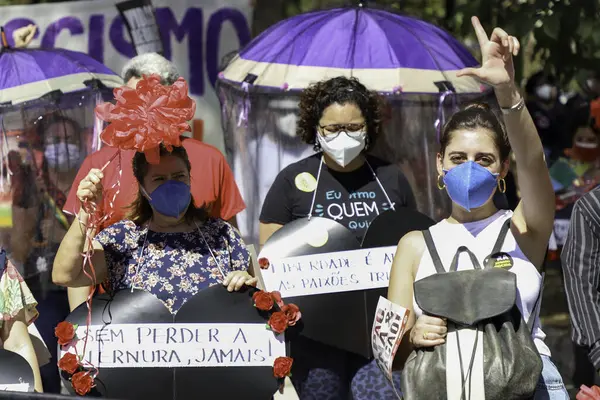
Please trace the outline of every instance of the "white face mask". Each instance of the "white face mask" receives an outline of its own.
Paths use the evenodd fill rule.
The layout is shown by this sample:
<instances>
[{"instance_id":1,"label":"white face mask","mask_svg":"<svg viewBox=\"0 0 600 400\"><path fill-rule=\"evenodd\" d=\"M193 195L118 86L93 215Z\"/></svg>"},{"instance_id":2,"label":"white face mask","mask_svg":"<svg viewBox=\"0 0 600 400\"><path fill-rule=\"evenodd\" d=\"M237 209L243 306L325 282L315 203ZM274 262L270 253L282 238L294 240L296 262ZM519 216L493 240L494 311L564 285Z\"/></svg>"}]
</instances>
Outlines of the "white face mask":
<instances>
[{"instance_id":1,"label":"white face mask","mask_svg":"<svg viewBox=\"0 0 600 400\"><path fill-rule=\"evenodd\" d=\"M543 84L535 89L536 96L543 100L550 100L552 97L554 87L551 85L547 84Z\"/></svg>"},{"instance_id":2,"label":"white face mask","mask_svg":"<svg viewBox=\"0 0 600 400\"><path fill-rule=\"evenodd\" d=\"M292 137L296 137L297 121L297 115L294 113L289 113L281 117L276 118L276 125L279 131L287 136Z\"/></svg>"},{"instance_id":3,"label":"white face mask","mask_svg":"<svg viewBox=\"0 0 600 400\"><path fill-rule=\"evenodd\" d=\"M79 147L74 144L56 143L46 145L44 154L50 168L67 169L78 168L80 163L81 156Z\"/></svg>"},{"instance_id":4,"label":"white face mask","mask_svg":"<svg viewBox=\"0 0 600 400\"><path fill-rule=\"evenodd\" d=\"M596 149L598 146L598 144L596 143L581 141L575 141L575 147L583 148L588 149Z\"/></svg>"},{"instance_id":5,"label":"white face mask","mask_svg":"<svg viewBox=\"0 0 600 400\"><path fill-rule=\"evenodd\" d=\"M346 132L340 132L337 137L330 141L327 141L318 131L317 133L318 142L325 153L326 153L340 166L345 167L359 155L365 147L366 136L366 132L362 132L355 134L356 138L350 137Z\"/></svg>"}]
</instances>

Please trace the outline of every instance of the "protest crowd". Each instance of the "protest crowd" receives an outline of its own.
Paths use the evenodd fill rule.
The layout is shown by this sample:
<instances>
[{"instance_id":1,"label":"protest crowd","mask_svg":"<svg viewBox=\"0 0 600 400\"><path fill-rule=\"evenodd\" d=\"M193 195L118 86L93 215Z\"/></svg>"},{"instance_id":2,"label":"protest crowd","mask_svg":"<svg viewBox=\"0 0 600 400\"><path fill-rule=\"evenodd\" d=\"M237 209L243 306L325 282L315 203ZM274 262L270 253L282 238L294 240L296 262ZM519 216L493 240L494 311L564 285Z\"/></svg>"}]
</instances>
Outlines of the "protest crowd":
<instances>
[{"instance_id":1,"label":"protest crowd","mask_svg":"<svg viewBox=\"0 0 600 400\"><path fill-rule=\"evenodd\" d=\"M256 44L222 62L217 92L235 83L239 102L222 101L222 126L235 132L226 154L191 134L197 108L204 106L192 98L190 78L179 72L185 69L155 52L139 53L124 63L118 82L94 98L92 124L70 112L46 108L39 118L23 117L25 126L17 136L2 126L0 188L0 398L35 399L81 396L133 399L242 398L328 400L429 399L600 399L600 68L590 72L569 92L548 69L534 73L522 86L515 76L515 61L524 50L518 38L501 27L486 31L477 17L471 19L480 58L453 71L447 81L431 83L408 66L400 69L419 87L433 86L435 96L458 97L464 82L473 82L484 93L448 108L443 99L436 103L435 136L429 158L407 163L390 161L390 114L397 112L382 88L388 76L324 72L316 79L302 77L309 68L298 62L289 86L307 79L296 100L272 97L264 106L276 111L275 130L255 138L246 133L271 117L261 113L251 91L263 85L274 89L285 65L275 61L255 74L265 63L247 56ZM549 266L560 269L569 312L572 344L566 347L576 360L574 376L565 376L542 323L543 291ZM38 27L30 24L13 32L10 46L3 32L2 57L10 52L34 59L37 49L31 43ZM436 192L424 201L423 188L429 184ZM237 63L247 68L235 76Z\"/></svg>"}]
</instances>

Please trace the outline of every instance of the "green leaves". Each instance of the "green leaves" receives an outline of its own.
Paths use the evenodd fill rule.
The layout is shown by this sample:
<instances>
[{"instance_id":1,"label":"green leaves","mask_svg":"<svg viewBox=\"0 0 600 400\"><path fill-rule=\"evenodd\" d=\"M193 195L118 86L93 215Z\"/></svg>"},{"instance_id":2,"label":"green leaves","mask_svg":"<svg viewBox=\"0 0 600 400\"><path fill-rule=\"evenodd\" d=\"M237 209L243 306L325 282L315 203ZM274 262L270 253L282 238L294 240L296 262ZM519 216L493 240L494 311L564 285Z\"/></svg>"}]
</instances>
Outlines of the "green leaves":
<instances>
[{"instance_id":1,"label":"green leaves","mask_svg":"<svg viewBox=\"0 0 600 400\"><path fill-rule=\"evenodd\" d=\"M542 24L543 22L542 28L545 34L551 38L556 40L559 38L560 30L560 16L554 12L553 14L542 19Z\"/></svg>"},{"instance_id":2,"label":"green leaves","mask_svg":"<svg viewBox=\"0 0 600 400\"><path fill-rule=\"evenodd\" d=\"M488 32L498 25L515 36L522 42L522 52L517 62L517 79L529 76L542 67L554 73L565 84L570 81L578 70L596 68L600 63L600 0L501 0L497 1L483 0L369 0L370 4L424 20L449 30L455 37L464 43L466 39L474 39L470 16L477 15ZM279 19L284 19L303 12L347 5L357 5L357 0L258 0L257 3L273 3L270 7L262 7L260 12L255 8L255 20L269 19L256 14L269 12L272 19L274 13L281 13ZM535 44L525 45L530 37ZM279 8L274 3L286 5ZM260 31L266 28L261 26Z\"/></svg>"}]
</instances>

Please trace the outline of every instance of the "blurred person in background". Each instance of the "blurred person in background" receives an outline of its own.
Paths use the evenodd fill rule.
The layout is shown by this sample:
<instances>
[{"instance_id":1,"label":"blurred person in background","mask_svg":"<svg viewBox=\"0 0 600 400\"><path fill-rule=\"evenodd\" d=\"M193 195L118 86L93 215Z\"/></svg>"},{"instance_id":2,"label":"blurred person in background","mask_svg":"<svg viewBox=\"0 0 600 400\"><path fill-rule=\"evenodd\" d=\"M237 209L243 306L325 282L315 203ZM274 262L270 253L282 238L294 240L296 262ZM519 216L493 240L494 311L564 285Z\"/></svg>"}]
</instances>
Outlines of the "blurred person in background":
<instances>
[{"instance_id":1,"label":"blurred person in background","mask_svg":"<svg viewBox=\"0 0 600 400\"><path fill-rule=\"evenodd\" d=\"M246 207L236 184L233 174L222 153L216 148L192 138L184 137L182 142L191 163L191 191L194 202L198 207L205 207L211 216L223 219L236 227L235 216ZM132 150L120 150L114 147L106 146L86 157L73 182L73 188L78 187L80 181L86 177L91 169L101 169L118 153L118 157L108 164L104 171L102 204L98 204L104 216L110 216L99 229L103 229L123 219L126 213L126 207L136 199L138 186L132 170L132 161L136 152ZM123 67L122 76L127 86L134 89L144 75L159 75L163 85L172 85L180 76L176 66L161 55L154 53L146 53L133 58ZM74 309L85 301L91 293L91 288L68 288L70 310ZM72 215L76 215L80 208L80 203L76 196L76 190L71 190L63 210Z\"/></svg>"},{"instance_id":2,"label":"blurred person in background","mask_svg":"<svg viewBox=\"0 0 600 400\"><path fill-rule=\"evenodd\" d=\"M571 336L575 349L575 369L573 380L576 387L583 385L589 386L600 385L600 292L598 285L598 278L600 274L600 188L596 188L583 196L574 204L567 237L561 255L562 266L566 293L572 327Z\"/></svg>"},{"instance_id":3,"label":"blurred person in background","mask_svg":"<svg viewBox=\"0 0 600 400\"><path fill-rule=\"evenodd\" d=\"M45 271L47 266L51 265L53 256L68 227L70 222L62 210L76 173L85 153L82 136L82 129L76 121L58 113L38 117L29 133L22 136L17 149L9 153L9 166L13 174L13 217L15 221L11 239L11 259L15 261L24 272L25 278L29 279Z\"/></svg>"},{"instance_id":4,"label":"blurred person in background","mask_svg":"<svg viewBox=\"0 0 600 400\"><path fill-rule=\"evenodd\" d=\"M548 161L556 159L561 154L563 149L569 145L564 143L566 138L564 112L563 107L558 100L559 90L555 77L542 71L540 71L531 76L528 80L525 87L526 95L526 105L533 119L540 137Z\"/></svg>"},{"instance_id":5,"label":"blurred person in background","mask_svg":"<svg viewBox=\"0 0 600 400\"><path fill-rule=\"evenodd\" d=\"M590 325L593 315L583 315L594 310L589 302L594 300L593 294L595 290L588 286L590 281L598 272L594 266L594 252L598 251L594 244L598 233L594 228L596 212L600 212L596 203L598 189L594 190L600 182L600 139L597 131L592 128L593 122L588 119L575 128L571 148L565 150L565 157L560 159L551 168L551 172L554 176L557 193L557 207L551 255L557 257L562 247L562 267L566 292L572 323L572 337L574 346L575 368L573 379L575 386L600 384L596 370L600 368L595 355L594 328Z\"/></svg>"},{"instance_id":6,"label":"blurred person in background","mask_svg":"<svg viewBox=\"0 0 600 400\"><path fill-rule=\"evenodd\" d=\"M11 237L11 259L21 264L25 279L35 298L39 301L37 308L41 315L35 322L40 334L49 351L48 357L53 361L41 368L42 379L47 392L60 393L60 377L56 368L57 356L57 343L53 328L69 314L67 295L66 289L52 284L50 277L52 263L61 242L71 221L62 211L74 177L85 153L85 147L80 125L74 120L58 113L52 113L38 118L26 134L22 136L18 151L9 152L9 165L13 174L13 227Z\"/></svg>"},{"instance_id":7,"label":"blurred person in background","mask_svg":"<svg viewBox=\"0 0 600 400\"><path fill-rule=\"evenodd\" d=\"M264 125L269 128L259 133L259 137L252 138L246 143L241 143L236 150L234 165L235 178L243 197L249 207L238 215L238 223L241 232L246 242L258 244L257 230L258 218L258 213L270 188L279 172L289 165L313 154L313 146L306 145L296 134L296 126L298 118L298 102L292 99L270 100L267 108L261 117L268 121ZM240 148L245 146L245 152Z\"/></svg>"},{"instance_id":8,"label":"blurred person in background","mask_svg":"<svg viewBox=\"0 0 600 400\"><path fill-rule=\"evenodd\" d=\"M593 127L591 121L576 127L572 134L571 144L569 148L564 149L564 155L556 160L551 166L550 171L557 196L557 218L570 219L573 203L583 195L597 186L600 182L600 139L598 133Z\"/></svg>"},{"instance_id":9,"label":"blurred person in background","mask_svg":"<svg viewBox=\"0 0 600 400\"><path fill-rule=\"evenodd\" d=\"M577 79L578 87L579 90L567 99L566 104L567 115L569 116L569 120L576 126L586 124L589 120L591 103L600 98L600 72L596 71L581 71ZM600 122L600 121L596 121L597 126Z\"/></svg>"}]
</instances>

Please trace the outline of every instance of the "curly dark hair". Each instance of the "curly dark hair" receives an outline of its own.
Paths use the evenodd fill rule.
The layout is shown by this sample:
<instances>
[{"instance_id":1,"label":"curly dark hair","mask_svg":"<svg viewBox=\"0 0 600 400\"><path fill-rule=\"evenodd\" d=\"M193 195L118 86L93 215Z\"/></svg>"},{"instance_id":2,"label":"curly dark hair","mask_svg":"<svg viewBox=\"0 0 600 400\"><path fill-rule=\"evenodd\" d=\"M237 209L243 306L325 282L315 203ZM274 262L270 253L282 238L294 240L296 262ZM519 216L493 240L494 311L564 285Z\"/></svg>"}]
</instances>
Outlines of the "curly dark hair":
<instances>
[{"instance_id":1,"label":"curly dark hair","mask_svg":"<svg viewBox=\"0 0 600 400\"><path fill-rule=\"evenodd\" d=\"M383 98L375 92L369 90L355 78L349 78L340 76L312 84L303 91L300 98L299 109L299 119L297 129L297 133L305 143L314 145L317 151L320 147L316 139L317 129L324 110L329 106L336 103L341 104L355 104L361 111L365 119L367 136L366 145L372 146L382 131L382 123L384 104Z\"/></svg>"}]
</instances>

